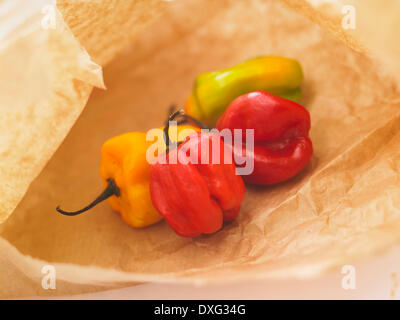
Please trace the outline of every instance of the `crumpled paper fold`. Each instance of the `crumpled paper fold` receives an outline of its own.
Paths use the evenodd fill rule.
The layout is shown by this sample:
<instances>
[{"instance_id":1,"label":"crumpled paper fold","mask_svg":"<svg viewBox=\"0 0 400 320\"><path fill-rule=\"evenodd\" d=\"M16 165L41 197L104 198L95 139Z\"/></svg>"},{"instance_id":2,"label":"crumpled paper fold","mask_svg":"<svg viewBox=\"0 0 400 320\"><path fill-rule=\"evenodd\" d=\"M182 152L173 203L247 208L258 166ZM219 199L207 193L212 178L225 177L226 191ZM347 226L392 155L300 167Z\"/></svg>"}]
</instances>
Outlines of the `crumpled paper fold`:
<instances>
[{"instance_id":1,"label":"crumpled paper fold","mask_svg":"<svg viewBox=\"0 0 400 320\"><path fill-rule=\"evenodd\" d=\"M2 31L0 35L1 44L0 49L0 115L0 181L0 222L4 221L14 209L26 191L31 181L37 176L76 120L86 103L93 86L103 87L102 71L100 66L91 61L90 57L77 41L63 21L61 15L51 1L36 1L27 7L26 1L2 1L0 5Z\"/></svg>"},{"instance_id":2,"label":"crumpled paper fold","mask_svg":"<svg viewBox=\"0 0 400 320\"><path fill-rule=\"evenodd\" d=\"M355 51L303 16L277 1L200 1L190 0L171 3L165 14L135 36L117 57L99 56L95 61L110 61L103 71L107 91L95 89L79 119L11 216L1 227L0 296L5 297L60 295L86 292L148 281L206 284L255 279L316 276L331 269L383 251L400 242L400 86L374 59ZM79 208L95 197L103 187L98 171L100 148L105 140L120 133L157 127L164 121L170 103L183 104L198 73L222 68L262 54L281 55L296 58L302 63L305 75L303 103L311 113L312 123L311 137L314 144L315 153L309 165L294 179L276 186L263 188L248 186L240 217L213 235L189 239L179 237L163 222L141 230L129 228L105 202L84 215L71 218L56 214L55 207L60 203L69 208ZM57 290L44 290L41 285L42 267L53 265L57 272ZM56 130L55 121L50 114L44 123ZM52 139L53 135L44 131L35 140ZM65 111L63 117L78 117L78 107L73 116ZM79 39L79 29L77 24L71 29ZM91 85L81 84L89 93ZM99 28L108 29L105 21Z\"/></svg>"},{"instance_id":3,"label":"crumpled paper fold","mask_svg":"<svg viewBox=\"0 0 400 320\"><path fill-rule=\"evenodd\" d=\"M336 37L342 40L350 47L360 52L363 52L379 62L386 67L386 71L390 73L400 82L400 43L397 41L400 28L400 20L398 16L400 9L400 2L395 0L388 0L383 3L379 1L371 0L280 0L292 8L308 17L312 20L320 25L330 32Z\"/></svg>"}]
</instances>

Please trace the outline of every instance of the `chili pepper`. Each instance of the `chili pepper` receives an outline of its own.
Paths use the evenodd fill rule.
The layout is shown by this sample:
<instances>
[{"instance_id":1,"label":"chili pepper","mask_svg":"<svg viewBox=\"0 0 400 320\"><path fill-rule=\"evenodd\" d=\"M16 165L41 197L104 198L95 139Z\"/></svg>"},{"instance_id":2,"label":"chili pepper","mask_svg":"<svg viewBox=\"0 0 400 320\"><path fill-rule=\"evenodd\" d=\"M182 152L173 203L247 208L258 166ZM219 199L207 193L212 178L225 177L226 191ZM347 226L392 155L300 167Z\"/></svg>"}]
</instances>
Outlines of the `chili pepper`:
<instances>
[{"instance_id":1,"label":"chili pepper","mask_svg":"<svg viewBox=\"0 0 400 320\"><path fill-rule=\"evenodd\" d=\"M257 91L237 97L228 107L218 121L217 126L218 131L227 128L233 133L233 129L254 129L254 151L247 148L242 136L242 149L233 148L234 155L254 158L254 169L251 174L243 177L245 181L256 184L269 185L284 181L296 175L309 161L313 152L312 143L309 137L310 123L310 114L304 107L297 103L263 91Z\"/></svg>"},{"instance_id":2,"label":"chili pepper","mask_svg":"<svg viewBox=\"0 0 400 320\"><path fill-rule=\"evenodd\" d=\"M186 113L209 125L215 125L218 118L223 112L232 100L243 94L258 90L264 90L294 101L299 101L301 97L301 92L300 85L303 79L303 74L301 66L299 62L293 59L275 56L264 56L257 57L235 66L217 71L201 74L196 78L192 94L189 97L186 102Z\"/></svg>"},{"instance_id":3,"label":"chili pepper","mask_svg":"<svg viewBox=\"0 0 400 320\"><path fill-rule=\"evenodd\" d=\"M186 237L195 237L201 234L209 234L218 231L222 226L224 221L229 221L237 217L245 192L244 184L241 177L236 174L234 164L223 163L224 154L227 150L219 135L212 133L192 133L181 143L167 152L165 162L159 161L150 168L150 193L154 206L165 219L170 226L178 235ZM212 162L212 154L219 150L219 161ZM176 112L169 120L173 119L183 112ZM191 150L189 157L187 151ZM183 157L186 161L180 161ZM170 160L175 159L179 161Z\"/></svg>"},{"instance_id":4,"label":"chili pepper","mask_svg":"<svg viewBox=\"0 0 400 320\"><path fill-rule=\"evenodd\" d=\"M121 213L122 219L129 225L138 228L144 227L155 223L162 219L152 204L149 189L149 184L150 164L146 158L146 152L153 142L146 141L146 133L142 132L129 132L112 138L106 141L102 147L101 154L100 174L106 184L106 188L100 196L88 206L76 212L68 212L61 210L58 206L57 211L65 215L74 216L82 213L90 209L102 201L107 199L112 209ZM188 125L177 126L177 130L168 130L172 140L176 141L181 132L186 129L198 130L198 128Z\"/></svg>"}]
</instances>

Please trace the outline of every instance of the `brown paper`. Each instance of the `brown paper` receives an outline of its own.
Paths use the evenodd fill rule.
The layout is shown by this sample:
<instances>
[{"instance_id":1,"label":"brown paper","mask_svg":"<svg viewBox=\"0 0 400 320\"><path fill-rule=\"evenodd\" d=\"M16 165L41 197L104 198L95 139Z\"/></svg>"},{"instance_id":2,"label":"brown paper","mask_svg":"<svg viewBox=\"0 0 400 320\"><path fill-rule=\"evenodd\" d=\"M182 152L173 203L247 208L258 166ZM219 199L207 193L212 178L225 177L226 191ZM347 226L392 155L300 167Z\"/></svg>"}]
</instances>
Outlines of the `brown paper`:
<instances>
[{"instance_id":1,"label":"brown paper","mask_svg":"<svg viewBox=\"0 0 400 320\"><path fill-rule=\"evenodd\" d=\"M103 70L107 91L95 90L78 121L10 218L2 226L0 245L2 253L0 260L0 296L5 297L79 293L146 281L169 282L185 282L202 284L240 280L316 276L331 268L350 263L384 250L400 241L400 190L399 177L400 155L400 88L372 59L354 51L308 20L277 1L190 1L174 2L165 15L138 35L125 50ZM157 127L162 122L171 103L183 104L198 73L228 66L261 54L281 55L296 58L302 63L305 75L303 104L310 110L312 121L311 132L315 153L309 165L291 181L272 187L247 187L247 192L239 218L214 235L188 239L179 237L163 222L141 230L129 228L105 202L85 215L72 218L59 215L54 208L60 203L69 208L79 208L97 195L103 186L98 174L99 150L105 139L124 132ZM57 290L42 289L42 266L53 265L57 271Z\"/></svg>"},{"instance_id":2,"label":"brown paper","mask_svg":"<svg viewBox=\"0 0 400 320\"><path fill-rule=\"evenodd\" d=\"M111 60L125 47L130 43L134 36L142 30L144 26L164 12L168 5L168 1L162 0L110 0L106 1L80 0L58 0L57 5L63 16L66 24L69 26L79 42L86 48L93 60L103 66Z\"/></svg>"},{"instance_id":3,"label":"brown paper","mask_svg":"<svg viewBox=\"0 0 400 320\"><path fill-rule=\"evenodd\" d=\"M27 7L25 1L9 1L1 3L4 13L1 17L2 28L0 54L0 112L0 181L0 223L4 221L15 208L28 188L30 182L37 176L56 149L61 143L68 131L76 120L84 106L94 85L103 86L101 68L93 62L76 40L50 1L39 1ZM42 8L46 8L47 16L42 15Z\"/></svg>"},{"instance_id":4,"label":"brown paper","mask_svg":"<svg viewBox=\"0 0 400 320\"><path fill-rule=\"evenodd\" d=\"M281 0L292 8L302 13L326 29L330 31L333 35L342 40L349 46L357 51L362 52L372 57L384 65L399 81L400 67L400 42L398 41L400 28L400 20L398 14L400 10L400 2L396 0L388 0L384 2L373 0Z\"/></svg>"}]
</instances>

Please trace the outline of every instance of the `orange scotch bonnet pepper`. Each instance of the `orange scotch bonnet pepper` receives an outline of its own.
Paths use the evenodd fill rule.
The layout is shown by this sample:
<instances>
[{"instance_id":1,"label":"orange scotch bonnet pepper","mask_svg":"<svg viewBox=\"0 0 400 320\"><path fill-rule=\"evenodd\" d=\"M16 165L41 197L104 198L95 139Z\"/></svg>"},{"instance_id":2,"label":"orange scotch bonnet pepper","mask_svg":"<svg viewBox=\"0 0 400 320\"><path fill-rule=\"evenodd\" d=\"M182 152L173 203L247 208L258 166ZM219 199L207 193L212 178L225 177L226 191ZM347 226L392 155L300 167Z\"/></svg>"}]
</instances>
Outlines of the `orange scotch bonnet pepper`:
<instances>
[{"instance_id":1,"label":"orange scotch bonnet pepper","mask_svg":"<svg viewBox=\"0 0 400 320\"><path fill-rule=\"evenodd\" d=\"M65 215L74 216L82 213L92 208L99 203L107 199L112 209L120 213L123 220L129 225L136 228L140 228L148 226L160 221L162 217L153 206L149 189L150 169L151 165L146 158L146 153L148 149L154 142L146 141L146 133L142 132L128 132L112 138L106 141L102 147L101 152L100 175L107 186L100 196L87 206L79 211L71 212L64 211L57 207L57 211ZM200 129L189 125L180 125L176 128L170 127L169 133L170 139L176 142L178 138L184 138L189 134ZM158 143L162 143L161 148L166 149L165 143L158 141Z\"/></svg>"}]
</instances>

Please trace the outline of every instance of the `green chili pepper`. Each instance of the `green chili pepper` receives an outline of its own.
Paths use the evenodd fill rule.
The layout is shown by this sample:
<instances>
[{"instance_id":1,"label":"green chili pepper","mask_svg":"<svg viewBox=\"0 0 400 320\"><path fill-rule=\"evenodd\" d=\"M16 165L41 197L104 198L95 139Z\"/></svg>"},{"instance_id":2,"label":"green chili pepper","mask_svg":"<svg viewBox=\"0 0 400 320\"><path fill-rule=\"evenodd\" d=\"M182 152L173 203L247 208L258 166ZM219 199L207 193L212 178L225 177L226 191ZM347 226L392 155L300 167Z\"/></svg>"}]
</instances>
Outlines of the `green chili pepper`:
<instances>
[{"instance_id":1,"label":"green chili pepper","mask_svg":"<svg viewBox=\"0 0 400 320\"><path fill-rule=\"evenodd\" d=\"M293 59L276 56L262 56L247 61L229 68L224 69L217 71L201 74L196 78L193 91L186 102L186 112L190 115L209 125L214 125L231 101L241 95L254 91L263 90L296 102L299 102L301 95L300 85L303 79L303 74L301 66L299 62Z\"/></svg>"}]
</instances>

